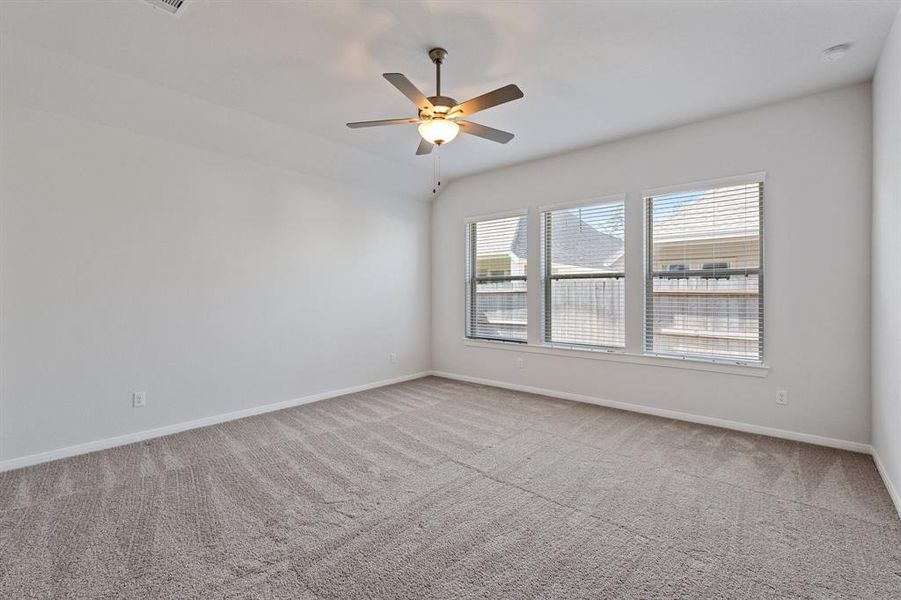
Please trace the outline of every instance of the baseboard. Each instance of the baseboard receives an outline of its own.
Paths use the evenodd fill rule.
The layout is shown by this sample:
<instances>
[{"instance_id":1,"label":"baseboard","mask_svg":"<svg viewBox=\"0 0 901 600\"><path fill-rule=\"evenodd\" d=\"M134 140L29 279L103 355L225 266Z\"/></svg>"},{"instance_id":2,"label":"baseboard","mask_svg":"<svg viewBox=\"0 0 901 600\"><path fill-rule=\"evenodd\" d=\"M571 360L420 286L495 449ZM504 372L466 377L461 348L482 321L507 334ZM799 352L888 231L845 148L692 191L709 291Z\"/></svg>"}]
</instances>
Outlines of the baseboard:
<instances>
[{"instance_id":1,"label":"baseboard","mask_svg":"<svg viewBox=\"0 0 901 600\"><path fill-rule=\"evenodd\" d=\"M608 400L597 397L493 380L433 370L432 375L451 379L509 389L563 399L587 403L678 420L719 427L755 434L759 434L817 445L870 454L871 450L869 444L750 424L717 418L623 402Z\"/></svg>"},{"instance_id":2,"label":"baseboard","mask_svg":"<svg viewBox=\"0 0 901 600\"><path fill-rule=\"evenodd\" d=\"M874 462L886 488L894 505L900 520L901 518L901 496L890 477L887 470L882 462L878 453L875 448L872 448L872 454Z\"/></svg>"},{"instance_id":3,"label":"baseboard","mask_svg":"<svg viewBox=\"0 0 901 600\"><path fill-rule=\"evenodd\" d=\"M878 456L868 444L749 424L717 418L623 402L608 400L596 397L440 371L424 371L403 376L315 394L284 401L240 410L80 444L26 456L0 461L0 472L6 471L164 436L185 431L301 405L432 375L446 378L581 402L718 427L869 454L873 454L875 463L901 516L901 498L889 478Z\"/></svg>"},{"instance_id":4,"label":"baseboard","mask_svg":"<svg viewBox=\"0 0 901 600\"><path fill-rule=\"evenodd\" d=\"M298 398L244 409L142 431L84 443L31 455L0 461L0 472L6 471L69 457L147 440L190 430L315 402L323 400L428 376L430 372L425 371L336 390L327 391Z\"/></svg>"}]
</instances>

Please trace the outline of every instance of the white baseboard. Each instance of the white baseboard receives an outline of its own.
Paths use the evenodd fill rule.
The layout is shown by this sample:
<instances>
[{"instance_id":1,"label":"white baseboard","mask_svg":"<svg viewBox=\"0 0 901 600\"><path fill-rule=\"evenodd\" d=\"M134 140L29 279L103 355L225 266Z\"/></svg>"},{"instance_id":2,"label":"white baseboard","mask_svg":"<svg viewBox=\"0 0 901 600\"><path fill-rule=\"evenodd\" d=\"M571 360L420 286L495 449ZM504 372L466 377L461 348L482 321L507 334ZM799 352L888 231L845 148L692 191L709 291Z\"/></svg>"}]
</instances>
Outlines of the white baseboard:
<instances>
[{"instance_id":1,"label":"white baseboard","mask_svg":"<svg viewBox=\"0 0 901 600\"><path fill-rule=\"evenodd\" d=\"M185 431L301 405L432 375L451 379L509 389L680 420L847 450L871 454L893 501L901 517L901 496L895 488L878 456L868 444L785 430L681 412L610 400L584 395L439 371L424 371L403 376L315 394L275 403L240 410L175 424L70 446L36 454L0 461L0 472L6 471L164 436Z\"/></svg>"},{"instance_id":2,"label":"white baseboard","mask_svg":"<svg viewBox=\"0 0 901 600\"><path fill-rule=\"evenodd\" d=\"M563 399L581 402L673 419L785 439L869 454L872 450L869 444L750 424L717 418L623 402L608 400L596 397L481 378L433 370L431 375L468 382L515 390Z\"/></svg>"},{"instance_id":3,"label":"white baseboard","mask_svg":"<svg viewBox=\"0 0 901 600\"><path fill-rule=\"evenodd\" d=\"M428 376L431 372L425 371L412 374L331 391L323 392L294 399L268 404L151 429L84 443L21 457L0 461L0 472L7 471L50 461L133 443L185 431L310 403Z\"/></svg>"},{"instance_id":4,"label":"white baseboard","mask_svg":"<svg viewBox=\"0 0 901 600\"><path fill-rule=\"evenodd\" d=\"M901 496L890 477L887 470L881 460L877 451L872 447L872 455L878 471L889 494L892 500L899 517L901 519Z\"/></svg>"}]
</instances>

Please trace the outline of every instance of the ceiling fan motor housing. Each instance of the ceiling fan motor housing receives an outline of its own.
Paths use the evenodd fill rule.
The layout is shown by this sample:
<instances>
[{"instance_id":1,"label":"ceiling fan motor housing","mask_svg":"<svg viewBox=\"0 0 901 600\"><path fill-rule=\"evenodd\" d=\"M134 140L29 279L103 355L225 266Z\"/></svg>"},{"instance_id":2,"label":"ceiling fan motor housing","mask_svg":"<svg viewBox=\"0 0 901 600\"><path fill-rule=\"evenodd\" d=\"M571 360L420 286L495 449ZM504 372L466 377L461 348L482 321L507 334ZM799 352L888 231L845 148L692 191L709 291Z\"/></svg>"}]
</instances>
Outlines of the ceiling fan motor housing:
<instances>
[{"instance_id":1,"label":"ceiling fan motor housing","mask_svg":"<svg viewBox=\"0 0 901 600\"><path fill-rule=\"evenodd\" d=\"M422 118L430 118L434 116L444 115L451 110L451 108L457 105L457 101L455 99L445 96L433 96L428 98L434 108L435 109L423 109L419 111L419 116ZM446 110L436 110L442 108Z\"/></svg>"}]
</instances>

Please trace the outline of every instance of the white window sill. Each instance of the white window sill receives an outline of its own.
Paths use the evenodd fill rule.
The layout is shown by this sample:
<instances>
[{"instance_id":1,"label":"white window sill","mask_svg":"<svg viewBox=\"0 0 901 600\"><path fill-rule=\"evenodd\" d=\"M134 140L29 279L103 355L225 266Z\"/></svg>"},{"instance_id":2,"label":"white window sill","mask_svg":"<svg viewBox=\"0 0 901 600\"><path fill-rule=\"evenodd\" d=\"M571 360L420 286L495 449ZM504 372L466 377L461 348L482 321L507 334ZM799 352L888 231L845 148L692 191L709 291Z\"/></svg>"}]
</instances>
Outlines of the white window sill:
<instances>
[{"instance_id":1,"label":"white window sill","mask_svg":"<svg viewBox=\"0 0 901 600\"><path fill-rule=\"evenodd\" d=\"M601 350L565 348L548 345L533 345L512 342L477 340L464 338L463 345L471 347L560 356L581 359L595 360L693 370L714 372L755 377L767 377L770 367L766 365L726 363L684 358L679 358L629 353L619 350Z\"/></svg>"}]
</instances>

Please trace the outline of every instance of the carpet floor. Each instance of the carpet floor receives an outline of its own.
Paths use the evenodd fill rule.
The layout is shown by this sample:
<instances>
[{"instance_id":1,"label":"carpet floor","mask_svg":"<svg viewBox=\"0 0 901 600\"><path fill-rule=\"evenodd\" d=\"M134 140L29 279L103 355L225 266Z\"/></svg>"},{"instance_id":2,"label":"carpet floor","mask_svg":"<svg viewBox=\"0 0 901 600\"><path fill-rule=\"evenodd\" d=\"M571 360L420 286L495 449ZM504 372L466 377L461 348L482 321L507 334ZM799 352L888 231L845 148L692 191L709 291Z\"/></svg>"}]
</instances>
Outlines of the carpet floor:
<instances>
[{"instance_id":1,"label":"carpet floor","mask_svg":"<svg viewBox=\"0 0 901 600\"><path fill-rule=\"evenodd\" d=\"M432 377L0 474L0 598L744 598L901 598L901 525L870 456Z\"/></svg>"}]
</instances>

